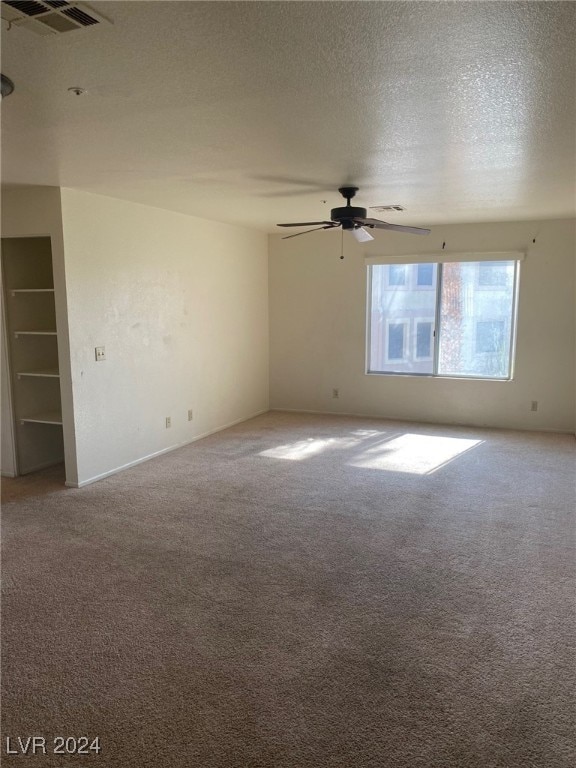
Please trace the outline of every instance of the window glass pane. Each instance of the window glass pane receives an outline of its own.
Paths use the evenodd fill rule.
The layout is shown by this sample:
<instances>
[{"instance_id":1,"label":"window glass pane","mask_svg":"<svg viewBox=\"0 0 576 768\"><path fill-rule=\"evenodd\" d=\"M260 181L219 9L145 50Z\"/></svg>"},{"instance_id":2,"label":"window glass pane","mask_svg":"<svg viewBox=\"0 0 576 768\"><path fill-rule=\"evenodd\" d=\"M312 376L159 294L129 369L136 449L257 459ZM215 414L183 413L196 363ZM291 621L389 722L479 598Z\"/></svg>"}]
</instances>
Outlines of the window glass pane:
<instances>
[{"instance_id":1,"label":"window glass pane","mask_svg":"<svg viewBox=\"0 0 576 768\"><path fill-rule=\"evenodd\" d=\"M427 264L421 264L417 265L417 284L420 286L433 286L434 270L435 265L431 263Z\"/></svg>"},{"instance_id":2,"label":"window glass pane","mask_svg":"<svg viewBox=\"0 0 576 768\"><path fill-rule=\"evenodd\" d=\"M476 328L476 353L489 353L493 354L498 352L504 342L505 328L504 320L491 320L487 321L477 321Z\"/></svg>"},{"instance_id":3,"label":"window glass pane","mask_svg":"<svg viewBox=\"0 0 576 768\"><path fill-rule=\"evenodd\" d=\"M433 345L432 330L434 326L436 299L436 270L433 270L433 283L432 290L423 290L417 287L418 265L371 265L370 328L369 371L387 373L413 373L430 374L433 370ZM398 275L402 275L403 283L391 284L391 280L398 279ZM425 339L427 331L428 349Z\"/></svg>"},{"instance_id":4,"label":"window glass pane","mask_svg":"<svg viewBox=\"0 0 576 768\"><path fill-rule=\"evenodd\" d=\"M478 282L480 286L505 286L507 283L507 265L510 262L478 262Z\"/></svg>"},{"instance_id":5,"label":"window glass pane","mask_svg":"<svg viewBox=\"0 0 576 768\"><path fill-rule=\"evenodd\" d=\"M392 265L388 267L389 273L389 277L388 281L390 286L404 286L406 283L406 267L403 265Z\"/></svg>"},{"instance_id":6,"label":"window glass pane","mask_svg":"<svg viewBox=\"0 0 576 768\"><path fill-rule=\"evenodd\" d=\"M442 375L459 375L492 378L505 378L509 376L510 342L513 317L514 278L515 270L513 261L492 263L487 262L444 263L440 304L439 350L438 373ZM486 265L495 271L485 270Z\"/></svg>"},{"instance_id":7,"label":"window glass pane","mask_svg":"<svg viewBox=\"0 0 576 768\"><path fill-rule=\"evenodd\" d=\"M391 360L402 360L404 356L404 331L405 327L404 323L398 323L388 325L388 358Z\"/></svg>"},{"instance_id":8,"label":"window glass pane","mask_svg":"<svg viewBox=\"0 0 576 768\"><path fill-rule=\"evenodd\" d=\"M421 321L417 323L416 338L416 358L430 358L432 353L432 322L423 322Z\"/></svg>"}]
</instances>

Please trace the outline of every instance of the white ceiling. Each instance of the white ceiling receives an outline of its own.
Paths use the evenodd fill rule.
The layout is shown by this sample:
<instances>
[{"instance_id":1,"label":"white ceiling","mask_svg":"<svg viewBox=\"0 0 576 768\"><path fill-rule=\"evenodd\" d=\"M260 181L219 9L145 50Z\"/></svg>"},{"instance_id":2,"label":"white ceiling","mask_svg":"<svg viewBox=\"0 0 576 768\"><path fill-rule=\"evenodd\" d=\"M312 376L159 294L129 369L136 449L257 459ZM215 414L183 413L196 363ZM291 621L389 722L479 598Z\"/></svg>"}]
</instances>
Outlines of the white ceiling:
<instances>
[{"instance_id":1,"label":"white ceiling","mask_svg":"<svg viewBox=\"0 0 576 768\"><path fill-rule=\"evenodd\" d=\"M425 226L441 223L565 217L575 215L576 4L572 2L349 2L94 2L89 5L114 23L46 38L2 22L2 72L13 80L17 90L2 104L3 183L74 187L208 218L274 231L276 222L324 219L332 207L342 203L336 188L346 182L361 187L356 205L403 204L405 212L377 216L392 222ZM87 89L87 94L77 98L66 90L73 85Z\"/></svg>"}]
</instances>

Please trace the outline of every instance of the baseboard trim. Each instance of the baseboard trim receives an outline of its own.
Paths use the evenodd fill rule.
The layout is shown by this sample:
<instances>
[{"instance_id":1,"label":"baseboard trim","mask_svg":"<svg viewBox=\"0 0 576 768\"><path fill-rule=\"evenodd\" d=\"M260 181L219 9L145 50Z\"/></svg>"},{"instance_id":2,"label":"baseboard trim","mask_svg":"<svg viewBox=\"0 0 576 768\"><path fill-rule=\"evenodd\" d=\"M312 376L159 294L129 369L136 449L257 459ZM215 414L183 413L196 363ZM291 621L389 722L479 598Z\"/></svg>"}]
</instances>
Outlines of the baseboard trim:
<instances>
[{"instance_id":1,"label":"baseboard trim","mask_svg":"<svg viewBox=\"0 0 576 768\"><path fill-rule=\"evenodd\" d=\"M193 437L193 438L160 450L108 471L76 483L66 481L65 485L68 487L79 489L98 481L119 473L123 471L160 456L191 444L206 437L219 432L268 412L269 409L265 409L200 434Z\"/></svg>"},{"instance_id":2,"label":"baseboard trim","mask_svg":"<svg viewBox=\"0 0 576 768\"><path fill-rule=\"evenodd\" d=\"M14 473L12 473L5 471L1 471L1 473L0 473L2 477L10 478L14 478L18 476Z\"/></svg>"},{"instance_id":3,"label":"baseboard trim","mask_svg":"<svg viewBox=\"0 0 576 768\"><path fill-rule=\"evenodd\" d=\"M559 429L548 427L528 427L481 424L474 424L462 422L451 422L429 421L422 419L413 419L398 417L369 414L338 411L279 408L270 408L268 411L278 413L298 413L314 415L321 415L340 416L371 419L412 424L419 424L434 425L450 427L460 427L474 429L492 429L522 432L538 432L556 434L566 434L573 435L576 439L576 434L573 428L563 429Z\"/></svg>"}]
</instances>

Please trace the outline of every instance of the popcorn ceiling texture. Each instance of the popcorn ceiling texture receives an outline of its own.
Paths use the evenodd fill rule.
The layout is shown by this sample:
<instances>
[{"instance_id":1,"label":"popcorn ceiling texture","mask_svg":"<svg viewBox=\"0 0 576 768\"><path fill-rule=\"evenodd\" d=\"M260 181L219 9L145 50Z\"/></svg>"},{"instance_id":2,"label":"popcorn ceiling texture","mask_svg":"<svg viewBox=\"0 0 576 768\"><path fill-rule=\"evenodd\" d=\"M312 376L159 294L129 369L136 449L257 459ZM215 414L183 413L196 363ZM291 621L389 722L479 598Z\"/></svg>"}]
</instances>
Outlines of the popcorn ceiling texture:
<instances>
[{"instance_id":1,"label":"popcorn ceiling texture","mask_svg":"<svg viewBox=\"0 0 576 768\"><path fill-rule=\"evenodd\" d=\"M100 735L102 751L98 758L4 757L3 766L64 766L250 768L568 768L574 765L574 577L575 445L573 436L441 427L347 417L270 413L80 490L62 489L56 471L4 482L3 736ZM452 458L394 450L412 444L466 447Z\"/></svg>"},{"instance_id":2,"label":"popcorn ceiling texture","mask_svg":"<svg viewBox=\"0 0 576 768\"><path fill-rule=\"evenodd\" d=\"M360 186L359 206L401 203L407 212L391 215L392 222L427 226L443 222L550 219L574 216L574 134L576 82L576 5L569 2L501 2L223 2L96 2L96 7L114 23L45 41L17 27L3 34L2 66L17 86L2 112L4 183L70 187L273 232L277 222L322 220L341 200L336 189L346 181ZM68 87L79 85L88 91L81 99L69 94Z\"/></svg>"}]
</instances>

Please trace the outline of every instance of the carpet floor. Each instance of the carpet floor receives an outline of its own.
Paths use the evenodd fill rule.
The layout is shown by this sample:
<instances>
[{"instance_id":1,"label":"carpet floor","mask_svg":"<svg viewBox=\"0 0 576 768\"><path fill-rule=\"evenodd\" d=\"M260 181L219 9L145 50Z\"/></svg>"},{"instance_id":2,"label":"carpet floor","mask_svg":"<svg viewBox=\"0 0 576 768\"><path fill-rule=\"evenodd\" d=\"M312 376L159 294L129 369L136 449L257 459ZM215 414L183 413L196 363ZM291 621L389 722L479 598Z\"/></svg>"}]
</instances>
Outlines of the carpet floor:
<instances>
[{"instance_id":1,"label":"carpet floor","mask_svg":"<svg viewBox=\"0 0 576 768\"><path fill-rule=\"evenodd\" d=\"M575 441L573 436L420 425L370 419L271 412L80 490L61 488L56 471L4 482L3 527L3 766L100 768L571 768L575 765ZM99 737L100 754L53 755L57 737ZM47 755L11 755L22 736L45 736Z\"/></svg>"}]
</instances>

